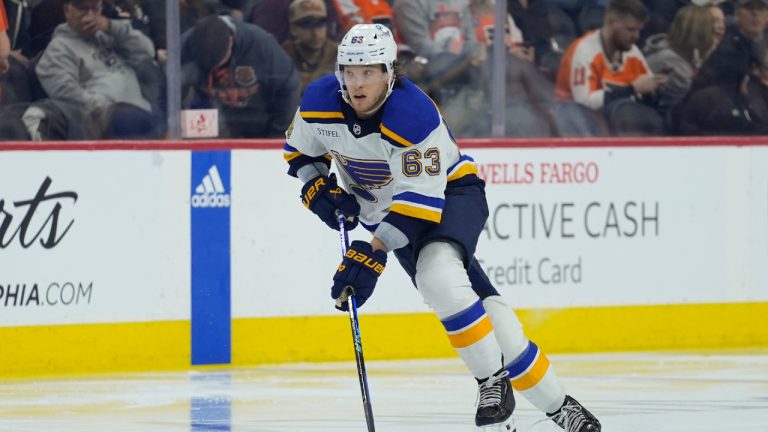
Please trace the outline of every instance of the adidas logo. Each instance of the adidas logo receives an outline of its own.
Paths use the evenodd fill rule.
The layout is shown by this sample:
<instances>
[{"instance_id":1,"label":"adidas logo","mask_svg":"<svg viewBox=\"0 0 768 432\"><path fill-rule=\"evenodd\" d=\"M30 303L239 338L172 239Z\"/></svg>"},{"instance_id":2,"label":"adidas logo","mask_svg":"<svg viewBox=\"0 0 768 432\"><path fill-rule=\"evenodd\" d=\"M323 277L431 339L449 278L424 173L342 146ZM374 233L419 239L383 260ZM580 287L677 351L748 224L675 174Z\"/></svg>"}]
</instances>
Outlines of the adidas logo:
<instances>
[{"instance_id":1,"label":"adidas logo","mask_svg":"<svg viewBox=\"0 0 768 432\"><path fill-rule=\"evenodd\" d=\"M201 183L195 189L195 194L192 195L191 202L192 207L199 208L207 208L230 207L230 195L226 193L224 186L217 168L214 164L209 170L207 175L205 175Z\"/></svg>"}]
</instances>

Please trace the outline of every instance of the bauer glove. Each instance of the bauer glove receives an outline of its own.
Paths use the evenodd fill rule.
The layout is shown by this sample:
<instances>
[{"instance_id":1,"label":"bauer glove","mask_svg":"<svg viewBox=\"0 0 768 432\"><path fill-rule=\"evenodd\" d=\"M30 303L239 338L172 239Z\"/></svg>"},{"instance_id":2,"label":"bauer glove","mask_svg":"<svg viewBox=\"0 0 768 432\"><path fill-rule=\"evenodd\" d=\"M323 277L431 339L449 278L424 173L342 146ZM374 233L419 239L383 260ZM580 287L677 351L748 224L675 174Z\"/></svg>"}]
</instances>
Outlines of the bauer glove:
<instances>
[{"instance_id":1,"label":"bauer glove","mask_svg":"<svg viewBox=\"0 0 768 432\"><path fill-rule=\"evenodd\" d=\"M331 297L337 300L335 308L344 311L348 311L348 306L346 288L350 287L354 293L355 299L358 307L362 306L372 294L378 278L385 268L387 257L386 251L381 250L373 251L370 243L363 241L357 240L352 242L336 272L333 278L334 282L331 291Z\"/></svg>"},{"instance_id":2,"label":"bauer glove","mask_svg":"<svg viewBox=\"0 0 768 432\"><path fill-rule=\"evenodd\" d=\"M302 189L301 193L302 203L315 214L332 229L338 230L339 226L337 216L337 211L345 216L345 229L350 230L355 228L358 222L358 218L360 211L360 207L354 196L348 193L338 186L335 174L328 176L319 176L306 183Z\"/></svg>"}]
</instances>

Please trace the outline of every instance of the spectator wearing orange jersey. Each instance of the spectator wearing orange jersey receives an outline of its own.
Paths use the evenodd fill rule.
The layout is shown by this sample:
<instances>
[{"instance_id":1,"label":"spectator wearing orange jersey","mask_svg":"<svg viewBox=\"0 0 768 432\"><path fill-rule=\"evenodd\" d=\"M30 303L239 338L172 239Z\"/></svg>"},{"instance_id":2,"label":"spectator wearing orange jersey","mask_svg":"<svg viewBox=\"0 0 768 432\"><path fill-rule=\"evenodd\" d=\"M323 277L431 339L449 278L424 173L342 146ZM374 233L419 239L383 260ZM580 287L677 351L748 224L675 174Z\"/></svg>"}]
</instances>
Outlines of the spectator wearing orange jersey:
<instances>
[{"instance_id":1,"label":"spectator wearing orange jersey","mask_svg":"<svg viewBox=\"0 0 768 432\"><path fill-rule=\"evenodd\" d=\"M0 1L0 75L4 74L8 71L9 67L8 57L10 56L10 40L7 33L8 27L8 19L3 5Z\"/></svg>"},{"instance_id":2,"label":"spectator wearing orange jersey","mask_svg":"<svg viewBox=\"0 0 768 432\"><path fill-rule=\"evenodd\" d=\"M390 4L384 0L333 0L329 3L336 9L340 19L343 32L347 32L354 24L361 24L365 23L372 24L382 24L394 31L393 20L393 13Z\"/></svg>"},{"instance_id":3,"label":"spectator wearing orange jersey","mask_svg":"<svg viewBox=\"0 0 768 432\"><path fill-rule=\"evenodd\" d=\"M650 101L656 90L666 82L667 76L663 74L654 75L640 50L635 44L647 19L647 10L641 0L612 0L608 5L602 27L585 35L573 42L562 59L556 82L556 96L562 100L572 100L596 110L603 109L616 134L658 134L663 132L663 123L659 115L651 108L636 102Z\"/></svg>"}]
</instances>

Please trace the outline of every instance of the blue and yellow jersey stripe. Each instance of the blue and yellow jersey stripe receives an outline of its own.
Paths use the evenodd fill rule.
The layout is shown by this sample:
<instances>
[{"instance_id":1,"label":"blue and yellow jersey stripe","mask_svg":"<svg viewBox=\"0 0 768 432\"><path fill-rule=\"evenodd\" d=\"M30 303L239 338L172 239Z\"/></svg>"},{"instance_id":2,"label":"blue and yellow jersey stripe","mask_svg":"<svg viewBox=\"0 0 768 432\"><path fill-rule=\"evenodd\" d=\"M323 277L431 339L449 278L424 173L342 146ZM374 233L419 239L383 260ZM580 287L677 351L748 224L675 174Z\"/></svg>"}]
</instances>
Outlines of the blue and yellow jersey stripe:
<instances>
[{"instance_id":1,"label":"blue and yellow jersey stripe","mask_svg":"<svg viewBox=\"0 0 768 432\"><path fill-rule=\"evenodd\" d=\"M286 143L285 142L283 149L283 155L285 162L289 162L298 157L302 155L297 149L293 147Z\"/></svg>"},{"instance_id":2,"label":"blue and yellow jersey stripe","mask_svg":"<svg viewBox=\"0 0 768 432\"><path fill-rule=\"evenodd\" d=\"M538 349L537 345L530 341L525 350L514 360L504 367L509 373L509 378L515 390L522 391L532 388L542 380L549 368L550 363L545 354Z\"/></svg>"},{"instance_id":3,"label":"blue and yellow jersey stripe","mask_svg":"<svg viewBox=\"0 0 768 432\"><path fill-rule=\"evenodd\" d=\"M413 146L415 144L402 137L388 128L382 123L380 126L381 134L382 138L387 141L394 146L402 148L409 147Z\"/></svg>"},{"instance_id":4,"label":"blue and yellow jersey stripe","mask_svg":"<svg viewBox=\"0 0 768 432\"><path fill-rule=\"evenodd\" d=\"M344 116L342 112L334 112L312 111L301 111L300 113L301 117L305 119L309 118L326 119L334 118L343 120Z\"/></svg>"},{"instance_id":5,"label":"blue and yellow jersey stripe","mask_svg":"<svg viewBox=\"0 0 768 432\"><path fill-rule=\"evenodd\" d=\"M478 170L473 158L469 156L465 155L461 155L459 160L453 165L449 168L447 173L448 181L453 181L468 175L473 174L477 176Z\"/></svg>"},{"instance_id":6,"label":"blue and yellow jersey stripe","mask_svg":"<svg viewBox=\"0 0 768 432\"><path fill-rule=\"evenodd\" d=\"M389 211L414 218L421 219L437 223L441 221L443 207L445 203L445 199L432 197L412 192L404 192L393 196L393 200Z\"/></svg>"},{"instance_id":7,"label":"blue and yellow jersey stripe","mask_svg":"<svg viewBox=\"0 0 768 432\"><path fill-rule=\"evenodd\" d=\"M306 165L314 163L321 163L330 168L330 164L332 159L331 155L327 154L316 157L306 156L297 149L285 142L283 149L283 155L284 159L289 165L289 169L288 174L292 176L297 176L297 173L300 168Z\"/></svg>"},{"instance_id":8,"label":"blue and yellow jersey stripe","mask_svg":"<svg viewBox=\"0 0 768 432\"><path fill-rule=\"evenodd\" d=\"M321 123L325 124L336 123L344 123L344 116L342 112L332 111L300 111L300 117L308 123Z\"/></svg>"},{"instance_id":9,"label":"blue and yellow jersey stripe","mask_svg":"<svg viewBox=\"0 0 768 432\"><path fill-rule=\"evenodd\" d=\"M344 117L341 111L341 99L339 93L340 89L338 81L332 73L319 79L309 84L305 90L299 111L302 118L309 123L344 123Z\"/></svg>"},{"instance_id":10,"label":"blue and yellow jersey stripe","mask_svg":"<svg viewBox=\"0 0 768 432\"><path fill-rule=\"evenodd\" d=\"M448 335L449 340L452 346L458 349L467 347L481 340L491 332L493 328L489 318L486 313L481 301L477 300L473 305L458 313L441 321Z\"/></svg>"}]
</instances>

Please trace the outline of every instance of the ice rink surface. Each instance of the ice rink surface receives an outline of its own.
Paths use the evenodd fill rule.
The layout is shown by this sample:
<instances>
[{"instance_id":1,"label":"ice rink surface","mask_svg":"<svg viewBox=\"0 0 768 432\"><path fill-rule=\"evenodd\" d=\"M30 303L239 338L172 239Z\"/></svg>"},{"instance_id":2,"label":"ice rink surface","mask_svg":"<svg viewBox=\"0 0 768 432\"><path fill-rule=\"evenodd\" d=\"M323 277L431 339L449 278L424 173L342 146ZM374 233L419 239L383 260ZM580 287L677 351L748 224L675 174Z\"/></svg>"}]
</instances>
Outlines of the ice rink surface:
<instances>
[{"instance_id":1,"label":"ice rink surface","mask_svg":"<svg viewBox=\"0 0 768 432\"><path fill-rule=\"evenodd\" d=\"M354 361L342 363L273 365L225 370L163 373L116 374L69 378L0 381L0 432L135 432L260 431L342 432L366 430ZM577 398L601 420L605 432L768 432L768 351L711 353L664 353L560 355L550 356L569 393ZM367 363L370 389L377 431L407 432L416 431L453 432L475 431L473 423L476 384L458 359ZM543 432L560 430L520 396L515 414L519 432Z\"/></svg>"}]
</instances>

